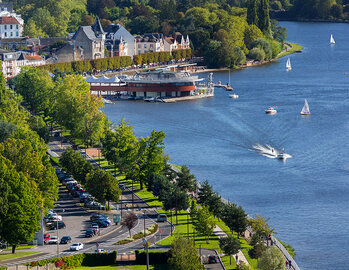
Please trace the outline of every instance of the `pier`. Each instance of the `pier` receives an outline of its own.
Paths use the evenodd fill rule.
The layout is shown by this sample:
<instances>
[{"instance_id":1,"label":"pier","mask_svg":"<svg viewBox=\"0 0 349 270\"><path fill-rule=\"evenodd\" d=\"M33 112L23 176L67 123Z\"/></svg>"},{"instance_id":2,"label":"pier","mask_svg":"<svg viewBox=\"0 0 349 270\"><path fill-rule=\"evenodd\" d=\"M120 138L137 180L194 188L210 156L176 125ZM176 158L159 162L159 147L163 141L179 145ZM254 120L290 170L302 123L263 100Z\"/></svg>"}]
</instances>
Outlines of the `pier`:
<instances>
[{"instance_id":1,"label":"pier","mask_svg":"<svg viewBox=\"0 0 349 270\"><path fill-rule=\"evenodd\" d=\"M214 83L214 87L221 88L223 88L227 91L233 91L233 88L229 85L215 84Z\"/></svg>"}]
</instances>

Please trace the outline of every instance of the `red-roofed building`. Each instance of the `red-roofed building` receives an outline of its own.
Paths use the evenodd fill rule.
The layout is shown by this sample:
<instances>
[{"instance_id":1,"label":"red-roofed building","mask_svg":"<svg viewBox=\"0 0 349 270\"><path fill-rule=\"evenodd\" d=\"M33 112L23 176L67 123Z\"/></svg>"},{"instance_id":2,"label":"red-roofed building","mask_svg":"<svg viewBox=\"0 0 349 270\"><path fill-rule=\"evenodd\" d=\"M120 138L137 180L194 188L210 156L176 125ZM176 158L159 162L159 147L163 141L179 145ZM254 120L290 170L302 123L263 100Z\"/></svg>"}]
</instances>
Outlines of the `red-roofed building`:
<instances>
[{"instance_id":1,"label":"red-roofed building","mask_svg":"<svg viewBox=\"0 0 349 270\"><path fill-rule=\"evenodd\" d=\"M14 38L18 38L22 36L23 28L23 20L20 15L17 15L16 13L5 11L1 11L0 14L0 37L1 39Z\"/></svg>"}]
</instances>

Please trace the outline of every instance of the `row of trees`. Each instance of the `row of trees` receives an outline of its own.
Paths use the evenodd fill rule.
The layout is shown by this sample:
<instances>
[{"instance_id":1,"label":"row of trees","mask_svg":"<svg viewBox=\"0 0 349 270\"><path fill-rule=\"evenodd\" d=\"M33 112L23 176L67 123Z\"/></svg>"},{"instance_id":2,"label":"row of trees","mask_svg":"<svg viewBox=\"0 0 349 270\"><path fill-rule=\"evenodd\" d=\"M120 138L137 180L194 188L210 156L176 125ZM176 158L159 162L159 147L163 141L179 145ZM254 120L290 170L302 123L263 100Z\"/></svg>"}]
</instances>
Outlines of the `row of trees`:
<instances>
[{"instance_id":1,"label":"row of trees","mask_svg":"<svg viewBox=\"0 0 349 270\"><path fill-rule=\"evenodd\" d=\"M40 228L40 213L44 213L48 208L52 208L54 202L58 197L58 180L54 170L49 162L47 155L47 147L44 140L32 128L34 127L41 132L44 138L48 129L43 129L42 124L43 120L39 117L32 116L21 105L22 98L5 87L5 80L2 72L0 75L0 239L4 240L12 246L13 254L18 244L32 240L35 234Z\"/></svg>"},{"instance_id":2,"label":"row of trees","mask_svg":"<svg viewBox=\"0 0 349 270\"><path fill-rule=\"evenodd\" d=\"M54 72L57 70L67 73L76 73L80 74L85 73L90 73L103 70L124 68L129 67L133 65L149 64L150 63L167 62L173 59L178 60L189 58L191 58L191 49L186 49L182 50L175 50L171 52L155 52L137 55L133 55L133 59L129 56L121 56L89 60L68 62L52 64L44 65L37 68L42 69L50 72Z\"/></svg>"},{"instance_id":3,"label":"row of trees","mask_svg":"<svg viewBox=\"0 0 349 270\"><path fill-rule=\"evenodd\" d=\"M83 141L87 147L92 144L98 143L103 136L108 125L108 121L104 114L100 109L104 104L99 97L90 94L90 88L89 84L85 82L82 76L74 75L68 75L63 78L56 76L54 81L46 70L34 68L23 68L20 74L8 82L15 90L19 94L23 96L25 103L29 110L36 114L45 116L51 124L56 123L70 131L72 137Z\"/></svg>"},{"instance_id":4,"label":"row of trees","mask_svg":"<svg viewBox=\"0 0 349 270\"><path fill-rule=\"evenodd\" d=\"M118 186L118 180L109 173L101 169L94 169L90 162L89 162L77 152L70 148L68 148L62 155L60 159L61 165L70 173L71 173L78 182L86 187L86 190L100 202L104 204L107 200L109 207L109 201L113 201L118 202L121 192L120 188Z\"/></svg>"}]
</instances>

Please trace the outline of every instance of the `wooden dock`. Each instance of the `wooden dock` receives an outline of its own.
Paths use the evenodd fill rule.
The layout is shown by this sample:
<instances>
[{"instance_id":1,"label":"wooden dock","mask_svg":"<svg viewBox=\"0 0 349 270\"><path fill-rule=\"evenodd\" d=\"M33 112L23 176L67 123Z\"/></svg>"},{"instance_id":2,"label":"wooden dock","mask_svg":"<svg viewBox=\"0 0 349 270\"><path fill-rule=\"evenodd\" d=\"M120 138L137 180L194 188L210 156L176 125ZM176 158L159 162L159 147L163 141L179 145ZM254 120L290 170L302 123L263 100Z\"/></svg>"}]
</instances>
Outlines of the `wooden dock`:
<instances>
[{"instance_id":1,"label":"wooden dock","mask_svg":"<svg viewBox=\"0 0 349 270\"><path fill-rule=\"evenodd\" d=\"M226 89L224 90L229 91L233 91L233 88L231 86L227 85L218 84L214 84L214 87Z\"/></svg>"}]
</instances>

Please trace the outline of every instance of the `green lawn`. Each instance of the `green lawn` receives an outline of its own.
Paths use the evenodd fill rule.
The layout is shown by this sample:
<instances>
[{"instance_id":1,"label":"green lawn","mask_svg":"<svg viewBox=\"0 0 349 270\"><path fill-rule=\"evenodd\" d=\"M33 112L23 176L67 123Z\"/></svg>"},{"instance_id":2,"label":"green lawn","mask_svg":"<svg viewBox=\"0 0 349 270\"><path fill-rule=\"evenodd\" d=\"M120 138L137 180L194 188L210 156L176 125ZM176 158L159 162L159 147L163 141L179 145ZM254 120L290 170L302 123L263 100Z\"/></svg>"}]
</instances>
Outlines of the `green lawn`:
<instances>
[{"instance_id":1,"label":"green lawn","mask_svg":"<svg viewBox=\"0 0 349 270\"><path fill-rule=\"evenodd\" d=\"M107 266L89 267L84 267L74 268L74 270L82 270L86 269L86 270L90 269L97 270L122 270L120 269L127 270L143 270L147 269L146 266L147 265L130 265L126 266ZM149 269L154 270L164 270L168 269L168 266L166 265L150 265Z\"/></svg>"},{"instance_id":2,"label":"green lawn","mask_svg":"<svg viewBox=\"0 0 349 270\"><path fill-rule=\"evenodd\" d=\"M41 253L39 252L17 252L14 254L10 253L4 254L0 254L0 261L8 260L22 257L31 255Z\"/></svg>"},{"instance_id":3,"label":"green lawn","mask_svg":"<svg viewBox=\"0 0 349 270\"><path fill-rule=\"evenodd\" d=\"M36 245L20 245L22 246L18 246L17 245L16 250L25 249L29 249L33 247L36 247ZM7 249L3 249L7 251L8 250L12 250L12 247L8 247Z\"/></svg>"},{"instance_id":4,"label":"green lawn","mask_svg":"<svg viewBox=\"0 0 349 270\"><path fill-rule=\"evenodd\" d=\"M141 197L144 200L150 205L157 208L158 212L162 213L166 213L169 221L173 220L172 221L175 226L175 230L172 236L170 236L165 239L161 240L158 244L163 245L170 245L175 237L175 236L179 234L190 239L194 240L195 246L204 248L215 249L220 252L218 236L214 235L210 236L207 244L206 237L202 236L197 233L194 234L193 226L190 215L187 211L179 211L176 218L175 212L171 213L171 211L166 211L162 209L163 204L151 192L146 190L147 189L140 190L140 186L139 182L133 182L133 189L137 195ZM241 249L247 259L252 267L256 269L257 260L249 258L248 251L251 247L246 241L246 240L241 237L239 239L241 243ZM228 270L229 269L236 269L236 264L234 258L232 261L232 265L229 264L229 256L223 256L222 259ZM126 185L131 188L132 186L132 180L125 180L124 176L117 174L116 176L120 181ZM218 226L228 234L231 234L229 228L225 224L225 223L216 219ZM101 165L107 167L108 165L107 161L101 159ZM108 169L114 172L113 167ZM236 237L238 236L234 234Z\"/></svg>"},{"instance_id":5,"label":"green lawn","mask_svg":"<svg viewBox=\"0 0 349 270\"><path fill-rule=\"evenodd\" d=\"M287 44L291 45L291 49L289 49L289 50L279 54L276 58L280 58L294 53L297 51L301 51L303 48L303 47L297 44L293 43L289 43Z\"/></svg>"}]
</instances>

